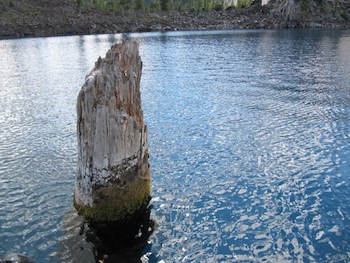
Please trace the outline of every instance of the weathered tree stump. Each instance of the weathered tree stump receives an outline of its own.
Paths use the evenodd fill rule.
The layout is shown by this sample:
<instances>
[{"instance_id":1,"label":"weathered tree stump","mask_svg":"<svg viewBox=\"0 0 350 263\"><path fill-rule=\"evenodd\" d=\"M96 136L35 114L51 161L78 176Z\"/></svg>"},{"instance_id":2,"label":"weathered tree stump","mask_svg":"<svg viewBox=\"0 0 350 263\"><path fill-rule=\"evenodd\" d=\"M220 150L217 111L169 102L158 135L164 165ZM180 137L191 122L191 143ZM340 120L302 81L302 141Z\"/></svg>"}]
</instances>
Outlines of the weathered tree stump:
<instances>
[{"instance_id":1,"label":"weathered tree stump","mask_svg":"<svg viewBox=\"0 0 350 263\"><path fill-rule=\"evenodd\" d=\"M140 84L142 64L138 49L138 43L133 41L113 45L104 58L99 58L90 74L86 78L77 100L77 124L78 146L78 157L76 181L74 196L74 205L80 215L91 221L118 221L136 212L150 201L150 176L148 154L147 131L141 107Z\"/></svg>"}]
</instances>

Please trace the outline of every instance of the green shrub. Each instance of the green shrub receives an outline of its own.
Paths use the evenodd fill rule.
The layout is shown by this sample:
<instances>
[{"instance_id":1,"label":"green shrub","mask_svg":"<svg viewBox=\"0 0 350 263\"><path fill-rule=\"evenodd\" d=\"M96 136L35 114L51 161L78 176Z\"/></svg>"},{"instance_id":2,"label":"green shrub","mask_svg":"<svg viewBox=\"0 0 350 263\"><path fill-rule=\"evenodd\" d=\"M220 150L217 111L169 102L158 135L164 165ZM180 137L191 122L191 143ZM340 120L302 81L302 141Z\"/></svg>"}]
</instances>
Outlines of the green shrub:
<instances>
[{"instance_id":1,"label":"green shrub","mask_svg":"<svg viewBox=\"0 0 350 263\"><path fill-rule=\"evenodd\" d=\"M340 15L344 20L349 21L350 20L350 16L349 15L346 11L342 11L340 14Z\"/></svg>"},{"instance_id":2,"label":"green shrub","mask_svg":"<svg viewBox=\"0 0 350 263\"><path fill-rule=\"evenodd\" d=\"M0 12L4 12L5 11L9 8L14 6L15 4L15 0L3 0L5 1L0 1Z\"/></svg>"},{"instance_id":3,"label":"green shrub","mask_svg":"<svg viewBox=\"0 0 350 263\"><path fill-rule=\"evenodd\" d=\"M162 11L169 11L169 0L160 0L160 6Z\"/></svg>"},{"instance_id":4,"label":"green shrub","mask_svg":"<svg viewBox=\"0 0 350 263\"><path fill-rule=\"evenodd\" d=\"M300 4L302 6L300 6L302 11L304 12L308 12L310 9L310 1L308 0L302 0Z\"/></svg>"},{"instance_id":5,"label":"green shrub","mask_svg":"<svg viewBox=\"0 0 350 263\"><path fill-rule=\"evenodd\" d=\"M152 1L149 5L150 12L151 11L159 11L161 10L161 6L159 1Z\"/></svg>"},{"instance_id":6,"label":"green shrub","mask_svg":"<svg viewBox=\"0 0 350 263\"><path fill-rule=\"evenodd\" d=\"M134 9L137 10L144 10L144 5L143 0L135 0Z\"/></svg>"},{"instance_id":7,"label":"green shrub","mask_svg":"<svg viewBox=\"0 0 350 263\"><path fill-rule=\"evenodd\" d=\"M251 4L251 0L238 0L237 5L238 8L245 8L250 6Z\"/></svg>"}]
</instances>

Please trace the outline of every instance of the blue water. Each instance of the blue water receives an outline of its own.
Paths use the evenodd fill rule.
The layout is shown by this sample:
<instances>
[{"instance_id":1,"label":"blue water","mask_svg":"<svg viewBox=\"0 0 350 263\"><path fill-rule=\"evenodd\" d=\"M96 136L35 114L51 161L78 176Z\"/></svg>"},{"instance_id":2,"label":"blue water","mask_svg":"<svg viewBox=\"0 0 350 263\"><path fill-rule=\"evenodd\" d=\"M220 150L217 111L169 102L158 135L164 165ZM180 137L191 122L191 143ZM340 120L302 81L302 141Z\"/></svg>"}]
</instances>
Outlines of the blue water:
<instances>
[{"instance_id":1,"label":"blue water","mask_svg":"<svg viewBox=\"0 0 350 263\"><path fill-rule=\"evenodd\" d=\"M126 38L136 39L140 44L140 51L143 62L142 91L143 110L149 131L152 188L151 217L157 226L139 254L133 254L128 257L140 262L290 262L350 262L350 30L241 30L235 31L182 32L0 40L0 234L0 257L11 251L25 254L40 262L67 262L72 261L95 262L86 237L79 234L81 223L71 207L76 163L76 98L85 76L92 68L98 56L103 56L113 42Z\"/></svg>"}]
</instances>

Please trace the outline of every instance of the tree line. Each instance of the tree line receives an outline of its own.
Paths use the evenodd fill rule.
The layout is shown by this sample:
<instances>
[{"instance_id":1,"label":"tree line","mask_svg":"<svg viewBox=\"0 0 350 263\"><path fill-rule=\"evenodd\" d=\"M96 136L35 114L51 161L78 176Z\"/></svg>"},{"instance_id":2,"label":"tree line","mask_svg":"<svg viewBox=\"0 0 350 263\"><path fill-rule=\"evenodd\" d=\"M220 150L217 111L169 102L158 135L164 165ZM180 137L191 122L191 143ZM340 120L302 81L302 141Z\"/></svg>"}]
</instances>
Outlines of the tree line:
<instances>
[{"instance_id":1,"label":"tree line","mask_svg":"<svg viewBox=\"0 0 350 263\"><path fill-rule=\"evenodd\" d=\"M83 6L90 5L106 11L125 11L129 10L156 11L170 11L174 10L178 11L193 10L221 10L225 9L229 7L235 7L239 8L246 7L250 6L255 0L90 0L75 0L79 8Z\"/></svg>"},{"instance_id":2,"label":"tree line","mask_svg":"<svg viewBox=\"0 0 350 263\"><path fill-rule=\"evenodd\" d=\"M107 11L114 11L118 12L129 11L168 11L205 10L209 11L212 10L224 10L228 8L245 8L255 4L256 5L261 5L262 0L75 0L79 9L80 7L88 5ZM316 12L327 13L333 13L334 16L339 15L346 20L350 20L349 10L350 8L350 0L268 0L268 4L272 10L280 15L285 16L286 20L292 20L301 14L308 14ZM8 1L15 1L13 0L5 0Z\"/></svg>"}]
</instances>

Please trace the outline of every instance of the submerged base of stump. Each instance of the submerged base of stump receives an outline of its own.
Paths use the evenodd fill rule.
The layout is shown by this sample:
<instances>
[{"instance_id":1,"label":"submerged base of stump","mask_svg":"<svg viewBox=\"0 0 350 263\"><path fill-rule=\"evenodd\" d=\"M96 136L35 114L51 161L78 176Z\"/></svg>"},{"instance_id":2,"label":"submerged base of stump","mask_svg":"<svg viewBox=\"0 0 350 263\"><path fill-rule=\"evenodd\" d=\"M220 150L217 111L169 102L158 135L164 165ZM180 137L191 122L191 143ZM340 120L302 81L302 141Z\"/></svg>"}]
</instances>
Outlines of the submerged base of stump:
<instances>
[{"instance_id":1,"label":"submerged base of stump","mask_svg":"<svg viewBox=\"0 0 350 263\"><path fill-rule=\"evenodd\" d=\"M60 247L58 254L60 257L60 262L98 262L103 261L104 263L115 262L139 262L145 251L149 245L148 241L156 227L156 223L151 217L151 213L152 205L142 207L136 212L119 221L110 221L102 222L88 221L77 214L76 209L72 208L67 212L63 220L63 229L64 236L60 241Z\"/></svg>"}]
</instances>

